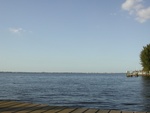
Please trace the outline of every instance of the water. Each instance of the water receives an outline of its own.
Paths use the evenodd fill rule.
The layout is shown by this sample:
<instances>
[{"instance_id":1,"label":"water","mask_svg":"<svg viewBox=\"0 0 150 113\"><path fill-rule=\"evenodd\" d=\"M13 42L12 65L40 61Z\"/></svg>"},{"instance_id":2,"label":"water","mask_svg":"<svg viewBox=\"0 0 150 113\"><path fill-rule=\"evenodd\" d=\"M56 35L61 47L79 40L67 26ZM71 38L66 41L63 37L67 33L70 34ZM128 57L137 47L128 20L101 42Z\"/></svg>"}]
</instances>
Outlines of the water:
<instances>
[{"instance_id":1,"label":"water","mask_svg":"<svg viewBox=\"0 0 150 113\"><path fill-rule=\"evenodd\" d=\"M107 109L126 110L131 111L150 111L150 78L146 77L137 77L127 78L125 74L89 74L69 73L65 74L65 73L12 73L0 73L0 100L12 100L28 102L36 103L47 104L54 106L58 106L81 107L92 108Z\"/></svg>"}]
</instances>

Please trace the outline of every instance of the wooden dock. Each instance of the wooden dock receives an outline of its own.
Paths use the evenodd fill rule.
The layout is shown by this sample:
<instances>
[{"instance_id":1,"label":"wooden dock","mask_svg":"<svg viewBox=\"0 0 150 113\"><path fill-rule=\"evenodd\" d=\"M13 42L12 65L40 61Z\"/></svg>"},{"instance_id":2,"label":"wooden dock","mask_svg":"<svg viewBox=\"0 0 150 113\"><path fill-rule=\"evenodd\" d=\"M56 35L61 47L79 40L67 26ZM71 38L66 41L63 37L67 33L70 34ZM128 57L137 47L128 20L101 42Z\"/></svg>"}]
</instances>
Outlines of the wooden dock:
<instances>
[{"instance_id":1,"label":"wooden dock","mask_svg":"<svg viewBox=\"0 0 150 113\"><path fill-rule=\"evenodd\" d=\"M94 109L82 108L75 108L56 106L51 106L39 104L26 103L22 102L10 101L0 101L0 113L150 113L150 112L139 112L125 111L109 110Z\"/></svg>"}]
</instances>

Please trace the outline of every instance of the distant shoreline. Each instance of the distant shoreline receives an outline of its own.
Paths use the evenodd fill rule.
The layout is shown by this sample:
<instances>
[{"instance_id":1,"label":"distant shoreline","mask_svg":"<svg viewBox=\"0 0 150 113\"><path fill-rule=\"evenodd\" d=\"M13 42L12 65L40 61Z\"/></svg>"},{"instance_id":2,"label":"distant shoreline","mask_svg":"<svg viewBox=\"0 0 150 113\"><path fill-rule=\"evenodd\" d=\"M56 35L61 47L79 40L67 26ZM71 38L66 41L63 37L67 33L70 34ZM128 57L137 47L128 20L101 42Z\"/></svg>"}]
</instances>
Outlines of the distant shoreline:
<instances>
[{"instance_id":1,"label":"distant shoreline","mask_svg":"<svg viewBox=\"0 0 150 113\"><path fill-rule=\"evenodd\" d=\"M122 72L118 73L117 72L115 73L110 73L112 72L108 73L110 72L106 73L108 72L101 73L97 72L18 72L4 71L0 71L0 73L24 73L37 74L126 74L124 73L120 73Z\"/></svg>"}]
</instances>

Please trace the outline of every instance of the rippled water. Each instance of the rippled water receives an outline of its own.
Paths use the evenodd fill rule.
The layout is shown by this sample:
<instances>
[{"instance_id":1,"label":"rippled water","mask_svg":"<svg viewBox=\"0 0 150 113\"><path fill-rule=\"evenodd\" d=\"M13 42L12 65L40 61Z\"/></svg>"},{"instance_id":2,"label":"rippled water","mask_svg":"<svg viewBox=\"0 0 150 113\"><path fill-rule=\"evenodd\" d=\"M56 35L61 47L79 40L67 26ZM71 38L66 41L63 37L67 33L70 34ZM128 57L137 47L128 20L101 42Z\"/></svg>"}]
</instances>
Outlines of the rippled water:
<instances>
[{"instance_id":1,"label":"rippled water","mask_svg":"<svg viewBox=\"0 0 150 113\"><path fill-rule=\"evenodd\" d=\"M107 109L129 110L132 111L150 111L150 78L146 77L137 77L127 78L125 74L92 74L66 73L68 74L62 73L0 73L0 100L12 100L23 101L27 102L40 103L59 106L82 107L92 108Z\"/></svg>"}]
</instances>

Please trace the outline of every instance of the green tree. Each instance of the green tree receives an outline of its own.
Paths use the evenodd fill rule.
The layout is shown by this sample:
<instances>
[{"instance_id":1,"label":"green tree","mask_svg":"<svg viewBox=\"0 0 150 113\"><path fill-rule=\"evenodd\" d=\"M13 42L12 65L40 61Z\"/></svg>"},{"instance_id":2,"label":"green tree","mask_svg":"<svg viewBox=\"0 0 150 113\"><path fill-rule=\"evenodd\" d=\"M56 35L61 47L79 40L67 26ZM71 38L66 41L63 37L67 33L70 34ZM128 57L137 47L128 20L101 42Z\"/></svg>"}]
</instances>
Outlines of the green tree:
<instances>
[{"instance_id":1,"label":"green tree","mask_svg":"<svg viewBox=\"0 0 150 113\"><path fill-rule=\"evenodd\" d=\"M143 67L143 71L149 72L150 70L150 44L148 44L148 45L143 47L143 49L140 54L140 58L142 67Z\"/></svg>"}]
</instances>

